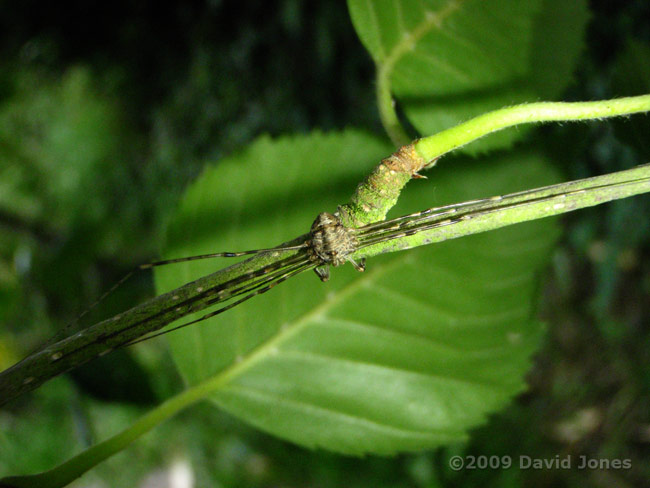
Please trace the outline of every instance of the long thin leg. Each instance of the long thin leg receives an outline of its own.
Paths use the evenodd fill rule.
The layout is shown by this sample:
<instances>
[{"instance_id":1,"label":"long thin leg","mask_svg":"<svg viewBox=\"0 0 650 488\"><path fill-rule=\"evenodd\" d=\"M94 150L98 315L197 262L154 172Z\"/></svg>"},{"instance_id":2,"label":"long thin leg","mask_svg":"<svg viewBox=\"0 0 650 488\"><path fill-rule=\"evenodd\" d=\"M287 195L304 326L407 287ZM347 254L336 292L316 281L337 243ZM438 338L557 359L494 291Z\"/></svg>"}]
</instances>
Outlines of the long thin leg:
<instances>
[{"instance_id":1,"label":"long thin leg","mask_svg":"<svg viewBox=\"0 0 650 488\"><path fill-rule=\"evenodd\" d=\"M178 326L143 337L125 344L119 347L126 347L172 332L211 318L228 310L254 297L262 294L270 290L280 283L314 266L314 263L308 263L297 266L293 269L284 273L268 284L255 290L241 298L223 307L208 313L196 319Z\"/></svg>"},{"instance_id":2,"label":"long thin leg","mask_svg":"<svg viewBox=\"0 0 650 488\"><path fill-rule=\"evenodd\" d=\"M184 301L165 308L159 311L153 316L146 317L124 328L114 330L101 338L105 340L129 330L141 326L159 315L172 314L176 316L169 319L168 324L184 316L216 303L223 302L255 289L282 277L287 273L286 269L304 271L315 265L306 255L299 255L278 263L278 266L272 268L266 267L244 275L201 292ZM192 305L202 303L202 307L192 311ZM231 284L244 283L240 287L233 290ZM262 278L251 282L251 278ZM212 301L206 301L213 295ZM219 293L226 290L228 293ZM127 341L126 344L134 341ZM76 350L70 352L80 352Z\"/></svg>"},{"instance_id":3,"label":"long thin leg","mask_svg":"<svg viewBox=\"0 0 650 488\"><path fill-rule=\"evenodd\" d=\"M361 258L358 262L348 257L347 259L353 266L358 272L364 272L365 270L366 260L365 258Z\"/></svg>"},{"instance_id":4,"label":"long thin leg","mask_svg":"<svg viewBox=\"0 0 650 488\"><path fill-rule=\"evenodd\" d=\"M262 253L267 252L283 252L293 250L298 250L307 247L308 243L306 242L299 245L264 249L260 249L237 252L228 252L212 253L186 257L163 260L142 264L133 269L124 276L103 293L72 321L55 334L54 336L39 346L34 352L41 350L67 335L72 328L79 323L82 319L135 274L140 271L152 268L166 265L205 259L224 257L229 258Z\"/></svg>"},{"instance_id":5,"label":"long thin leg","mask_svg":"<svg viewBox=\"0 0 650 488\"><path fill-rule=\"evenodd\" d=\"M88 307L85 311L81 313L71 325L76 323L99 304L137 272L143 270L166 265L199 260L223 257L229 258L234 257L238 257L266 252L281 252L301 249L307 246L307 242L299 245L265 249L252 250L237 252L228 252L212 253L157 261L140 265L128 273L104 293Z\"/></svg>"},{"instance_id":6,"label":"long thin leg","mask_svg":"<svg viewBox=\"0 0 650 488\"><path fill-rule=\"evenodd\" d=\"M329 280L330 276L329 264L324 264L318 266L314 268L314 271L319 278L322 282L326 282Z\"/></svg>"},{"instance_id":7,"label":"long thin leg","mask_svg":"<svg viewBox=\"0 0 650 488\"><path fill-rule=\"evenodd\" d=\"M139 265L136 270L148 269L154 267L166 265L197 260L221 257L240 257L246 255L258 254L266 252L281 252L293 250L298 250L307 247L308 243L306 242L299 245L264 249L260 249L236 252L227 252L213 253L163 260Z\"/></svg>"}]
</instances>

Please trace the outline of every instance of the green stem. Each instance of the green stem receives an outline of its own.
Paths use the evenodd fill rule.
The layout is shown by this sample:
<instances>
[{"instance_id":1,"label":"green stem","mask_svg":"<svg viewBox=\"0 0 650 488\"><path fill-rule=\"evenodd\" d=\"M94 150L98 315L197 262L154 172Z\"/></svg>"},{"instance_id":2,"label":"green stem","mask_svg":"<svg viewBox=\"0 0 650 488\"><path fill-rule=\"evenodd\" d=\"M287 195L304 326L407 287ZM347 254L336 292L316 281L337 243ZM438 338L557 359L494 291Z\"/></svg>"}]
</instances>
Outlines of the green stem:
<instances>
[{"instance_id":1,"label":"green stem","mask_svg":"<svg viewBox=\"0 0 650 488\"><path fill-rule=\"evenodd\" d=\"M573 121L605 118L650 111L650 95L592 102L543 102L513 106L486 113L454 127L402 147L390 157L383 160L358 188L348 203L339 208L344 225L357 227L384 219L387 213L397 201L402 190L412 177L419 177L419 171L429 168L444 154L498 130L524 123L538 123L552 121ZM380 96L386 97L383 103L388 103L391 94L387 92ZM389 61L385 66L392 66Z\"/></svg>"},{"instance_id":2,"label":"green stem","mask_svg":"<svg viewBox=\"0 0 650 488\"><path fill-rule=\"evenodd\" d=\"M390 88L390 75L392 66L388 65L381 65L377 71L377 86L376 91L377 103L382 124L392 142L398 147L409 143L409 137L403 129L395 110L395 103Z\"/></svg>"},{"instance_id":3,"label":"green stem","mask_svg":"<svg viewBox=\"0 0 650 488\"><path fill-rule=\"evenodd\" d=\"M376 92L381 121L392 142L398 147L407 144L410 140L403 128L396 114L394 101L391 91L391 76L399 61L413 51L418 43L427 33L440 28L444 21L461 6L461 2L453 0L444 3L438 11L430 12L422 18L420 23L416 26L406 35L402 37L401 41L396 43L391 50L379 59L375 59L377 66L377 87Z\"/></svg>"},{"instance_id":4,"label":"green stem","mask_svg":"<svg viewBox=\"0 0 650 488\"><path fill-rule=\"evenodd\" d=\"M414 143L416 149L421 156L428 161L434 160L442 155L491 133L502 129L525 123L537 123L553 121L573 121L606 118L650 111L650 95L639 96L591 102L543 102L518 105L497 110L481 115L461 124L428 137L423 138Z\"/></svg>"},{"instance_id":5,"label":"green stem","mask_svg":"<svg viewBox=\"0 0 650 488\"><path fill-rule=\"evenodd\" d=\"M132 425L120 433L106 440L95 445L55 468L38 474L32 475L10 477L0 480L0 487L12 487L20 488L25 487L56 488L65 486L73 481L98 464L126 447L145 433L193 403L205 397L212 391L217 388L223 380L222 376L216 376L188 389L163 403L143 416Z\"/></svg>"},{"instance_id":6,"label":"green stem","mask_svg":"<svg viewBox=\"0 0 650 488\"><path fill-rule=\"evenodd\" d=\"M37 387L46 381L65 372L75 368L96 357L101 356L116 348L159 330L178 319L208 307L213 296L207 292L229 281L237 279L256 269L260 269L277 261L279 257L266 253L262 253L201 278L169 292L158 296L133 308L63 339L35 352L6 370L0 372L0 405L10 401L20 395ZM284 245L291 245L299 244L307 238L306 234ZM299 251L286 251L280 258L288 258Z\"/></svg>"},{"instance_id":7,"label":"green stem","mask_svg":"<svg viewBox=\"0 0 650 488\"><path fill-rule=\"evenodd\" d=\"M643 165L631 169L610 174L564 183L529 191L479 201L474 204L464 206L454 213L442 213L438 219L432 218L430 229L379 243L360 250L353 255L353 259L366 258L385 253L398 251L488 231L515 224L561 214L644 193L650 192L650 165Z\"/></svg>"}]
</instances>

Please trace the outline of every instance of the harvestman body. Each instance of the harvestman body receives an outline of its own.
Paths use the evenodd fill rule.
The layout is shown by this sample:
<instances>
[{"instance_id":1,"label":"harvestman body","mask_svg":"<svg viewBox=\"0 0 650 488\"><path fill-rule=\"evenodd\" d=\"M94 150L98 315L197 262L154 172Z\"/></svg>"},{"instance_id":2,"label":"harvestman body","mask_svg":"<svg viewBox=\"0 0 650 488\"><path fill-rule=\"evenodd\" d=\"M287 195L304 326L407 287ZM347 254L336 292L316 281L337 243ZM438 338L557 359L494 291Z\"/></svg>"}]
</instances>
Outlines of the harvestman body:
<instances>
[{"instance_id":1,"label":"harvestman body","mask_svg":"<svg viewBox=\"0 0 650 488\"><path fill-rule=\"evenodd\" d=\"M318 264L314 270L322 281L327 281L329 277L329 265L338 266L350 262L356 270L361 272L365 270L365 259L358 263L348 256L359 248L358 240L352 234L349 229L345 227L337 216L323 211L318 215L311 227L310 234L311 238L307 243L308 252L310 259Z\"/></svg>"}]
</instances>

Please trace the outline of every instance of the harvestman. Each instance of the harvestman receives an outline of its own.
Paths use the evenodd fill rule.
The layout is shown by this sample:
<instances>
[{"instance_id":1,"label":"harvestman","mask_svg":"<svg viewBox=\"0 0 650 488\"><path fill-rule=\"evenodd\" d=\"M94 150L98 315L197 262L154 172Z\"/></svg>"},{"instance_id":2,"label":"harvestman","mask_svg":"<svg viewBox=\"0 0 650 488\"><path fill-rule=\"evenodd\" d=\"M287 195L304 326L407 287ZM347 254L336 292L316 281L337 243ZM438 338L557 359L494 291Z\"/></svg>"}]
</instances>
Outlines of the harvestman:
<instances>
[{"instance_id":1,"label":"harvestman","mask_svg":"<svg viewBox=\"0 0 650 488\"><path fill-rule=\"evenodd\" d=\"M207 319L226 311L249 299L306 270L313 269L322 281L329 279L329 267L350 262L359 272L365 269L365 261L360 256L402 249L500 227L547 215L553 215L609 201L626 193L630 196L645 191L650 182L646 165L621 172L616 176L597 177L510 194L433 208L356 228L346 227L337 214L321 213L312 224L309 234L291 242L287 246L232 253L217 253L160 261L143 265L137 269L145 269L168 264L217 257L232 257L263 253L256 269L241 273L241 267L232 274L224 273L220 284L214 285L214 274L206 276L146 302L124 313L42 347L15 365L0 373L0 404L60 374L114 349L137 343ZM211 306L220 307L195 319L170 329L160 330L176 320ZM446 232L425 235L415 243L408 239L398 239L441 227L448 227ZM92 308L129 277L131 272L94 303ZM518 215L520 207L533 206L536 210ZM577 194L600 189L584 198ZM380 249L369 247L384 243Z\"/></svg>"},{"instance_id":2,"label":"harvestman","mask_svg":"<svg viewBox=\"0 0 650 488\"><path fill-rule=\"evenodd\" d=\"M547 201L562 199L573 194L584 193L584 189L551 193L539 197L540 188L502 196L498 196L428 209L389 220L382 221L357 228L346 227L337 215L325 212L318 215L311 227L308 238L300 245L237 252L215 253L167 260L141 265L140 269L200 259L219 257L234 257L262 253L274 253L276 257L282 252L298 250L296 255L242 275L214 288L203 290L193 300L211 297L206 303L210 306L239 297L238 299L220 308L191 321L163 331L150 334L125 344L130 345L203 321L226 311L253 297L266 292L278 284L306 270L313 269L323 283L329 279L329 267L342 265L349 261L359 272L365 271L365 258L357 261L351 257L358 251L379 243L397 239L440 227L453 225L495 212Z\"/></svg>"}]
</instances>

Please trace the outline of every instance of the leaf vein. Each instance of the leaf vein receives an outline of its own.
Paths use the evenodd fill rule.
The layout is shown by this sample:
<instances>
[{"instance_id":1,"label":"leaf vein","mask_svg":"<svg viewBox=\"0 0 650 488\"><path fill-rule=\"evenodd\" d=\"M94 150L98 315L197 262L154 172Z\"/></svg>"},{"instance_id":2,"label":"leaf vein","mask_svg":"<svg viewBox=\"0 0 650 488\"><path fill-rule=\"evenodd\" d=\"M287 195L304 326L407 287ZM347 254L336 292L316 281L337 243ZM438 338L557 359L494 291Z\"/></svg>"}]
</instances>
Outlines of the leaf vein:
<instances>
[{"instance_id":1,"label":"leaf vein","mask_svg":"<svg viewBox=\"0 0 650 488\"><path fill-rule=\"evenodd\" d=\"M323 317L316 321L329 326L333 324L344 326L350 326L370 330L378 330L384 333L411 338L416 338L425 341L431 345L440 349L445 350L445 352L457 354L465 358L470 356L479 357L483 356L487 354L492 355L499 352L511 352L512 348L508 345L485 347L483 348L469 349L465 346L460 347L447 343L435 338L413 331L408 331L384 327L378 324L350 320L337 318L328 318Z\"/></svg>"},{"instance_id":2,"label":"leaf vein","mask_svg":"<svg viewBox=\"0 0 650 488\"><path fill-rule=\"evenodd\" d=\"M335 356L308 351L288 350L279 350L276 357L280 358L284 357L302 359L308 362L317 363L326 363L330 366L332 362L337 362L349 365L364 367L369 369L384 370L411 376L415 376L432 380L437 380L441 383L457 383L487 388L498 391L501 391L505 389L504 385L483 379L477 380L447 375L443 375L409 369L383 363L373 363L339 356Z\"/></svg>"},{"instance_id":3,"label":"leaf vein","mask_svg":"<svg viewBox=\"0 0 650 488\"><path fill-rule=\"evenodd\" d=\"M449 436L449 429L427 429L427 433L423 433L422 430L409 429L379 422L370 418L352 414L313 403L309 403L277 395L275 393L255 388L245 387L238 385L230 385L223 388L222 391L231 392L252 398L261 399L270 403L278 403L292 406L299 410L305 411L309 414L313 414L310 410L314 410L319 412L326 416L330 416L344 419L353 424L362 424L371 429L381 432L388 432L405 437L417 437L429 441L432 434ZM463 432L458 431L459 434Z\"/></svg>"}]
</instances>

